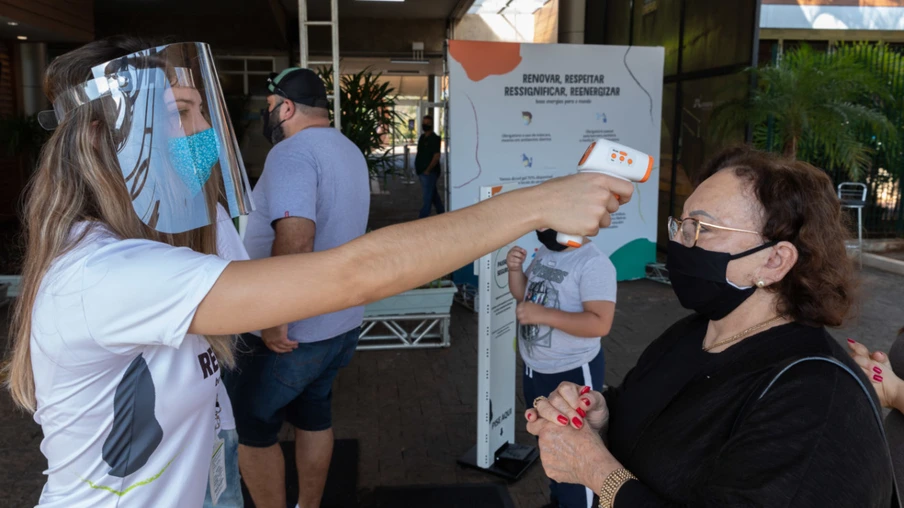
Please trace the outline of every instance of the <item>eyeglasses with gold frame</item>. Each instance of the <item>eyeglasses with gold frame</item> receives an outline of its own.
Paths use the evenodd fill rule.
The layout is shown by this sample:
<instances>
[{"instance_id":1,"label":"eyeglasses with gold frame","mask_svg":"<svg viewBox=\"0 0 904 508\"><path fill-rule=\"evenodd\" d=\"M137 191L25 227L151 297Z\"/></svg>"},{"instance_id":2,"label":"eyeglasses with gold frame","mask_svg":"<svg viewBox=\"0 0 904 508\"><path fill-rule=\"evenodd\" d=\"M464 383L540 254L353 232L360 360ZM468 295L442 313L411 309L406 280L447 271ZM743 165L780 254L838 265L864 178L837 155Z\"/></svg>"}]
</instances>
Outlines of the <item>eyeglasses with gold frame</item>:
<instances>
[{"instance_id":1,"label":"eyeglasses with gold frame","mask_svg":"<svg viewBox=\"0 0 904 508\"><path fill-rule=\"evenodd\" d=\"M691 218L679 219L670 216L668 219L668 227L669 239L673 241L678 241L683 245L691 248L695 246L698 240L701 230L709 229L736 232L751 234L762 235L762 233L754 231L717 225ZM680 240L675 240L680 235Z\"/></svg>"}]
</instances>

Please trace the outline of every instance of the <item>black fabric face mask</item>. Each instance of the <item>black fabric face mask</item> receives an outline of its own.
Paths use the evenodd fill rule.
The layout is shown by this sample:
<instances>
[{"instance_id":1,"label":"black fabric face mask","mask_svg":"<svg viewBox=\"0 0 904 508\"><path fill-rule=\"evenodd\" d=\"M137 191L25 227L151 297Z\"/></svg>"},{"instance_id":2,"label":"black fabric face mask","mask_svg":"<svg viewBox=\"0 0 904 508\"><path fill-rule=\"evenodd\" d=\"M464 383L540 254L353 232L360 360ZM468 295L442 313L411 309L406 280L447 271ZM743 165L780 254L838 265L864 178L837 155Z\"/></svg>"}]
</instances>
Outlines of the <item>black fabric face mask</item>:
<instances>
[{"instance_id":1,"label":"black fabric face mask","mask_svg":"<svg viewBox=\"0 0 904 508\"><path fill-rule=\"evenodd\" d=\"M422 124L422 128L423 132L432 132L433 128L432 125Z\"/></svg>"},{"instance_id":2,"label":"black fabric face mask","mask_svg":"<svg viewBox=\"0 0 904 508\"><path fill-rule=\"evenodd\" d=\"M539 241L549 250L555 252L561 252L568 248L568 247L557 242L556 238L558 233L552 229L548 229L536 232Z\"/></svg>"},{"instance_id":3,"label":"black fabric face mask","mask_svg":"<svg viewBox=\"0 0 904 508\"><path fill-rule=\"evenodd\" d=\"M775 245L775 242L769 242L735 255L707 250L697 247L689 248L675 241L670 241L667 248L667 267L672 287L682 306L695 311L711 320L720 320L732 312L756 291L757 287L739 288L727 281L727 268L730 261L748 256Z\"/></svg>"},{"instance_id":4,"label":"black fabric face mask","mask_svg":"<svg viewBox=\"0 0 904 508\"><path fill-rule=\"evenodd\" d=\"M273 119L273 115L278 113L279 108L285 103L282 102L271 111L268 111L268 107L261 110L261 114L263 121L263 127L262 131L263 135L270 143L274 145L285 139L285 134L282 128L283 121L277 122Z\"/></svg>"}]
</instances>

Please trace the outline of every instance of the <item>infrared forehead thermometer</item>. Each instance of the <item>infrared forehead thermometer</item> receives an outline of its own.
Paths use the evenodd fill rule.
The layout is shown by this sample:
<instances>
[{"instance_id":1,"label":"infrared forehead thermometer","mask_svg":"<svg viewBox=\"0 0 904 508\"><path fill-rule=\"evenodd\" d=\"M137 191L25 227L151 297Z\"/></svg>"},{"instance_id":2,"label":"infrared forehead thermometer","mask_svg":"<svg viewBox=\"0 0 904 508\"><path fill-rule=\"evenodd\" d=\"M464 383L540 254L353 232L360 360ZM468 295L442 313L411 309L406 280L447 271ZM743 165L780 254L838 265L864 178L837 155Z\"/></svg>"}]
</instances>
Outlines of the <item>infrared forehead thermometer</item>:
<instances>
[{"instance_id":1,"label":"infrared forehead thermometer","mask_svg":"<svg viewBox=\"0 0 904 508\"><path fill-rule=\"evenodd\" d=\"M578 165L577 172L590 172L601 173L624 180L641 183L646 182L652 172L654 161L653 157L644 153L609 140L600 139L588 147ZM583 238L580 236L557 233L557 242L568 247L580 247L583 243Z\"/></svg>"}]
</instances>

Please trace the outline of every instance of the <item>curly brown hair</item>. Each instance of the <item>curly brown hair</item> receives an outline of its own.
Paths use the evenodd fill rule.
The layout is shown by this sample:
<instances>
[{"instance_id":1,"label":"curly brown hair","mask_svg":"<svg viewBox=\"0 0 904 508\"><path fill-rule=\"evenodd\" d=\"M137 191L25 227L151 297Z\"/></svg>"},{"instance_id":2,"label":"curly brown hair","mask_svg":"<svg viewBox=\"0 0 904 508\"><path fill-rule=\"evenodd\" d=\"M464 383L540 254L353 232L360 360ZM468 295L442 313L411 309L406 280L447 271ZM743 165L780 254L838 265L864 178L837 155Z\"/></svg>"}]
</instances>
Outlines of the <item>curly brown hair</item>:
<instances>
[{"instance_id":1,"label":"curly brown hair","mask_svg":"<svg viewBox=\"0 0 904 508\"><path fill-rule=\"evenodd\" d=\"M747 180L764 210L765 222L761 233L771 241L789 241L798 249L799 260L781 281L769 288L779 295L778 311L796 321L816 326L840 326L849 315L854 303L854 269L846 251L845 241L849 234L832 181L825 172L807 163L742 146L737 146L725 150L714 157L702 168L698 183L722 170L733 169L738 176Z\"/></svg>"}]
</instances>

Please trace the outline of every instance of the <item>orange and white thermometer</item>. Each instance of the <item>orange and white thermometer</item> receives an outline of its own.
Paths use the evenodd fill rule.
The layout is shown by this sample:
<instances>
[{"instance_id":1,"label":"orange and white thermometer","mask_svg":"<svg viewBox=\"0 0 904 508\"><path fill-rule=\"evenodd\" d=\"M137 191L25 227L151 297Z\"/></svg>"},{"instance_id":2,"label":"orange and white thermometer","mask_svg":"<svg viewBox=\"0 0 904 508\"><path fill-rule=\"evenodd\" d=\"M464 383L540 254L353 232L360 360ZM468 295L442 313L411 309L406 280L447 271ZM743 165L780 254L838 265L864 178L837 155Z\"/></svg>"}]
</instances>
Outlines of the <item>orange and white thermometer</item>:
<instances>
[{"instance_id":1,"label":"orange and white thermometer","mask_svg":"<svg viewBox=\"0 0 904 508\"><path fill-rule=\"evenodd\" d=\"M592 172L601 173L628 181L642 183L647 181L651 174L654 162L653 157L634 149L609 140L600 139L588 147L578 165L577 172ZM580 247L583 243L583 238L579 236L557 233L557 243L571 247Z\"/></svg>"}]
</instances>

